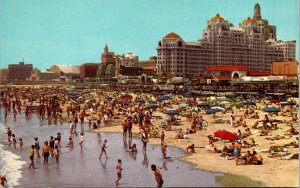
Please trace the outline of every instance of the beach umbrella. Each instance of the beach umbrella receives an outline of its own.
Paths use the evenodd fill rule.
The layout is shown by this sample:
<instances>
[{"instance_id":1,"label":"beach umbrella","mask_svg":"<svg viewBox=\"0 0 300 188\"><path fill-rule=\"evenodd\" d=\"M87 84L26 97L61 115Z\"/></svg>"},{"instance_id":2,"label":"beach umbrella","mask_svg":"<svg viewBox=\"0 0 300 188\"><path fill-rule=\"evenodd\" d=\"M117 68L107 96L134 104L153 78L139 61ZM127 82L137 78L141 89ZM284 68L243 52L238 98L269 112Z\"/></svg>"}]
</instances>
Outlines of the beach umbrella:
<instances>
[{"instance_id":1,"label":"beach umbrella","mask_svg":"<svg viewBox=\"0 0 300 188\"><path fill-rule=\"evenodd\" d=\"M197 107L209 107L211 106L207 103L201 102L197 104Z\"/></svg>"},{"instance_id":2,"label":"beach umbrella","mask_svg":"<svg viewBox=\"0 0 300 188\"><path fill-rule=\"evenodd\" d=\"M145 103L145 101L146 100L139 98L134 101L140 103Z\"/></svg>"},{"instance_id":3,"label":"beach umbrella","mask_svg":"<svg viewBox=\"0 0 300 188\"><path fill-rule=\"evenodd\" d=\"M224 97L218 99L221 101L233 102L232 101L232 99Z\"/></svg>"},{"instance_id":4,"label":"beach umbrella","mask_svg":"<svg viewBox=\"0 0 300 188\"><path fill-rule=\"evenodd\" d=\"M226 110L222 107L218 106L214 106L210 108L213 109L218 109L222 111L224 111Z\"/></svg>"},{"instance_id":5,"label":"beach umbrella","mask_svg":"<svg viewBox=\"0 0 300 188\"><path fill-rule=\"evenodd\" d=\"M227 101L223 101L219 103L222 105L230 104L231 103Z\"/></svg>"},{"instance_id":6,"label":"beach umbrella","mask_svg":"<svg viewBox=\"0 0 300 188\"><path fill-rule=\"evenodd\" d=\"M110 100L114 98L115 97L109 96L107 96L106 99Z\"/></svg>"},{"instance_id":7,"label":"beach umbrella","mask_svg":"<svg viewBox=\"0 0 300 188\"><path fill-rule=\"evenodd\" d=\"M273 99L269 101L271 102L269 103L279 103L280 101L281 100Z\"/></svg>"},{"instance_id":8,"label":"beach umbrella","mask_svg":"<svg viewBox=\"0 0 300 188\"><path fill-rule=\"evenodd\" d=\"M296 103L291 101L283 101L278 103L281 105L284 106L291 106L296 105Z\"/></svg>"},{"instance_id":9,"label":"beach umbrella","mask_svg":"<svg viewBox=\"0 0 300 188\"><path fill-rule=\"evenodd\" d=\"M121 95L121 99L124 100L131 100L132 98L132 96L128 95Z\"/></svg>"},{"instance_id":10,"label":"beach umbrella","mask_svg":"<svg viewBox=\"0 0 300 188\"><path fill-rule=\"evenodd\" d=\"M216 101L216 97L212 96L211 96L207 98L207 101Z\"/></svg>"},{"instance_id":11,"label":"beach umbrella","mask_svg":"<svg viewBox=\"0 0 300 188\"><path fill-rule=\"evenodd\" d=\"M210 108L212 109L208 109L206 112L206 114L215 114L215 113L223 111L224 110L222 110L218 108Z\"/></svg>"},{"instance_id":12,"label":"beach umbrella","mask_svg":"<svg viewBox=\"0 0 300 188\"><path fill-rule=\"evenodd\" d=\"M214 131L214 136L219 138L232 141L240 139L233 133L225 130L220 130L215 132Z\"/></svg>"},{"instance_id":13,"label":"beach umbrella","mask_svg":"<svg viewBox=\"0 0 300 188\"><path fill-rule=\"evenodd\" d=\"M156 104L148 104L146 107L146 109L153 109L158 108L158 105Z\"/></svg>"},{"instance_id":14,"label":"beach umbrella","mask_svg":"<svg viewBox=\"0 0 300 188\"><path fill-rule=\"evenodd\" d=\"M267 112L279 112L280 110L278 108L274 107L266 107L262 109L262 111Z\"/></svg>"},{"instance_id":15,"label":"beach umbrella","mask_svg":"<svg viewBox=\"0 0 300 188\"><path fill-rule=\"evenodd\" d=\"M185 103L182 103L177 106L184 108L187 107L189 107L189 104Z\"/></svg>"},{"instance_id":16,"label":"beach umbrella","mask_svg":"<svg viewBox=\"0 0 300 188\"><path fill-rule=\"evenodd\" d=\"M182 94L183 97L188 98L193 98L193 94L190 92L186 92Z\"/></svg>"},{"instance_id":17,"label":"beach umbrella","mask_svg":"<svg viewBox=\"0 0 300 188\"><path fill-rule=\"evenodd\" d=\"M191 107L191 111L197 112L201 111L201 108L197 107L193 107L192 109Z\"/></svg>"},{"instance_id":18,"label":"beach umbrella","mask_svg":"<svg viewBox=\"0 0 300 188\"><path fill-rule=\"evenodd\" d=\"M252 106L256 105L256 103L252 101L245 101L241 104L246 105L250 105L248 106L252 105Z\"/></svg>"},{"instance_id":19,"label":"beach umbrella","mask_svg":"<svg viewBox=\"0 0 300 188\"><path fill-rule=\"evenodd\" d=\"M178 115L179 114L177 110L175 109L167 109L163 112L166 114L171 115Z\"/></svg>"},{"instance_id":20,"label":"beach umbrella","mask_svg":"<svg viewBox=\"0 0 300 188\"><path fill-rule=\"evenodd\" d=\"M231 104L232 107L241 108L245 108L243 107L245 106L240 103L235 103Z\"/></svg>"},{"instance_id":21,"label":"beach umbrella","mask_svg":"<svg viewBox=\"0 0 300 188\"><path fill-rule=\"evenodd\" d=\"M96 103L96 99L89 99L88 101L92 103Z\"/></svg>"},{"instance_id":22,"label":"beach umbrella","mask_svg":"<svg viewBox=\"0 0 300 188\"><path fill-rule=\"evenodd\" d=\"M170 99L170 96L165 95L163 96L159 96L158 100L161 101Z\"/></svg>"}]
</instances>

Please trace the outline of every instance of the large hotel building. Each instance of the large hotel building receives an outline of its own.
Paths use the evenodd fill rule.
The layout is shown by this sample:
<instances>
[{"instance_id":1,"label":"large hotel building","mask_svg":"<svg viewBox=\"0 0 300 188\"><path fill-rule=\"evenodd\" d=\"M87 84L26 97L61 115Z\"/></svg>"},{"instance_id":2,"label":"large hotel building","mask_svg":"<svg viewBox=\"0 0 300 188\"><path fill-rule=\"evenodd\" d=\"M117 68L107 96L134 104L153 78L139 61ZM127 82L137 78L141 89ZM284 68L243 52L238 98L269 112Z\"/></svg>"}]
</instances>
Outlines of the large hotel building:
<instances>
[{"instance_id":1,"label":"large hotel building","mask_svg":"<svg viewBox=\"0 0 300 188\"><path fill-rule=\"evenodd\" d=\"M180 36L173 32L168 34L158 43L157 52L157 74L161 75L186 76L190 76L202 74L206 70L208 66L229 65L246 65L253 70L270 70L272 62L294 60L295 58L295 41L285 41L277 40L276 35L276 26L270 25L267 20L261 18L260 5L256 4L254 8L254 13L253 18L248 17L237 27L234 26L228 21L218 14L209 20L208 19L207 25L202 35L202 38L194 42L185 42Z\"/></svg>"}]
</instances>

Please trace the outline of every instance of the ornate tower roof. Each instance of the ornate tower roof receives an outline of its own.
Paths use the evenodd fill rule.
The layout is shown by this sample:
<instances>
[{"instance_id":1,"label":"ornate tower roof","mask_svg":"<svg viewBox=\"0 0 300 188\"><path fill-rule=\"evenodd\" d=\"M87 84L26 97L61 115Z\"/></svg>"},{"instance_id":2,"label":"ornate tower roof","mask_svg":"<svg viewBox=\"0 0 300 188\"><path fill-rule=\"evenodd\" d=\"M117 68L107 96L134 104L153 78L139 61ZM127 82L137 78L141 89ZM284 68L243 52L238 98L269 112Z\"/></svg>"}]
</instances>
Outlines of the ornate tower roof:
<instances>
[{"instance_id":1,"label":"ornate tower roof","mask_svg":"<svg viewBox=\"0 0 300 188\"><path fill-rule=\"evenodd\" d=\"M216 16L212 17L211 20L212 21L225 21L225 20L222 16L221 17L219 13L217 13Z\"/></svg>"},{"instance_id":2,"label":"ornate tower roof","mask_svg":"<svg viewBox=\"0 0 300 188\"><path fill-rule=\"evenodd\" d=\"M257 2L254 7L254 11L253 18L255 20L261 20L261 15L260 6Z\"/></svg>"},{"instance_id":3,"label":"ornate tower roof","mask_svg":"<svg viewBox=\"0 0 300 188\"><path fill-rule=\"evenodd\" d=\"M182 38L180 36L173 32L170 33L165 36L165 38L171 39L175 39Z\"/></svg>"}]
</instances>

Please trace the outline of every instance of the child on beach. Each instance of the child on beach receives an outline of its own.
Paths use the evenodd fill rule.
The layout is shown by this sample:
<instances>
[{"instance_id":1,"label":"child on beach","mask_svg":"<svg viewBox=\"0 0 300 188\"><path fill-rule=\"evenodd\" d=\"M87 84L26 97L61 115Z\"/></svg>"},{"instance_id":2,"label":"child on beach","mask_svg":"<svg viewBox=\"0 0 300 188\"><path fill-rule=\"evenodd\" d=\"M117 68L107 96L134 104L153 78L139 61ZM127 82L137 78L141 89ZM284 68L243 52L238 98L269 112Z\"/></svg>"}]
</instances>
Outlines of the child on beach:
<instances>
[{"instance_id":1,"label":"child on beach","mask_svg":"<svg viewBox=\"0 0 300 188\"><path fill-rule=\"evenodd\" d=\"M23 146L23 142L22 138L19 138L19 147L21 151Z\"/></svg>"},{"instance_id":2,"label":"child on beach","mask_svg":"<svg viewBox=\"0 0 300 188\"><path fill-rule=\"evenodd\" d=\"M16 148L16 139L14 134L12 134L12 143L15 150Z\"/></svg>"},{"instance_id":3,"label":"child on beach","mask_svg":"<svg viewBox=\"0 0 300 188\"><path fill-rule=\"evenodd\" d=\"M68 147L72 147L73 145L73 141L72 137L69 137L69 141L67 145L65 146Z\"/></svg>"},{"instance_id":4,"label":"child on beach","mask_svg":"<svg viewBox=\"0 0 300 188\"><path fill-rule=\"evenodd\" d=\"M11 143L12 130L11 130L9 126L7 132L8 138L8 142Z\"/></svg>"},{"instance_id":5,"label":"child on beach","mask_svg":"<svg viewBox=\"0 0 300 188\"><path fill-rule=\"evenodd\" d=\"M39 142L37 137L35 137L34 139L35 141L35 145L34 143L35 147L37 156L37 158L40 158L39 148L40 150Z\"/></svg>"},{"instance_id":6,"label":"child on beach","mask_svg":"<svg viewBox=\"0 0 300 188\"><path fill-rule=\"evenodd\" d=\"M160 188L162 187L163 183L164 182L162 178L162 174L160 173L159 169L156 168L156 165L152 164L151 167L151 169L154 173L155 179L157 183L157 187Z\"/></svg>"},{"instance_id":7,"label":"child on beach","mask_svg":"<svg viewBox=\"0 0 300 188\"><path fill-rule=\"evenodd\" d=\"M103 144L101 148L101 152L99 158L100 160L103 153L105 153L106 158L108 158L106 152L105 148L108 148L106 146L107 140L105 139Z\"/></svg>"},{"instance_id":8,"label":"child on beach","mask_svg":"<svg viewBox=\"0 0 300 188\"><path fill-rule=\"evenodd\" d=\"M6 182L7 185L7 180L5 176L0 176L0 185L4 187Z\"/></svg>"},{"instance_id":9,"label":"child on beach","mask_svg":"<svg viewBox=\"0 0 300 188\"><path fill-rule=\"evenodd\" d=\"M81 133L81 135L80 139L79 144L82 150L84 140L84 136L83 135L85 134Z\"/></svg>"},{"instance_id":10,"label":"child on beach","mask_svg":"<svg viewBox=\"0 0 300 188\"><path fill-rule=\"evenodd\" d=\"M121 171L123 170L121 162L121 159L118 159L118 162L116 167L117 171L117 175L116 182L115 180L116 185L119 185L119 182L121 178Z\"/></svg>"},{"instance_id":11,"label":"child on beach","mask_svg":"<svg viewBox=\"0 0 300 188\"><path fill-rule=\"evenodd\" d=\"M190 144L192 145L188 146L186 150L187 150L187 154L188 153L190 152L195 153L195 148L194 144Z\"/></svg>"},{"instance_id":12,"label":"child on beach","mask_svg":"<svg viewBox=\"0 0 300 188\"><path fill-rule=\"evenodd\" d=\"M56 164L60 163L59 162L59 150L58 146L55 146L55 150L54 153L56 160Z\"/></svg>"}]
</instances>

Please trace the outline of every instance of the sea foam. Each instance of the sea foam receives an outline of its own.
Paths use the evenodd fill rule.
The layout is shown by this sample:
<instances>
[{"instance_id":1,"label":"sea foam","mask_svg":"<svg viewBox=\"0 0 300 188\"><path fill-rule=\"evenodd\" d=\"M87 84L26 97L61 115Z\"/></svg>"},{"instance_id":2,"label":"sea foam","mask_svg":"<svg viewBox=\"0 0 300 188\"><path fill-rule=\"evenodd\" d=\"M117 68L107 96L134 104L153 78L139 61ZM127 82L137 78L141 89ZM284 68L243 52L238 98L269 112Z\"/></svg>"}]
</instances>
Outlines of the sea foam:
<instances>
[{"instance_id":1,"label":"sea foam","mask_svg":"<svg viewBox=\"0 0 300 188\"><path fill-rule=\"evenodd\" d=\"M3 148L4 148L3 144L0 143L0 175L6 175L6 176L8 183L8 187L14 187L18 185L19 185L19 180L22 176L22 172L21 171L22 165L26 164L26 162L19 160L21 159L20 156L17 155L9 151L4 150ZM2 132L1 135L4 135L6 131L4 125L0 123L0 132ZM5 140L1 140L1 142L3 141ZM2 137L5 138L7 137Z\"/></svg>"}]
</instances>

